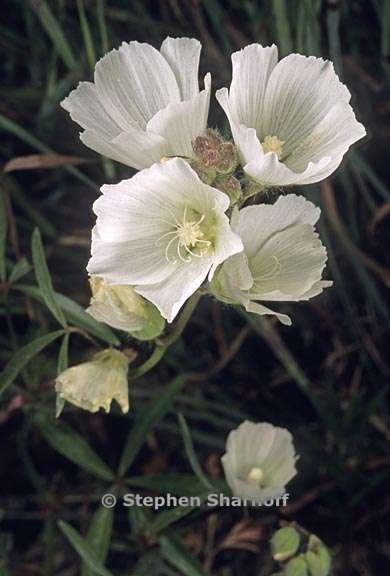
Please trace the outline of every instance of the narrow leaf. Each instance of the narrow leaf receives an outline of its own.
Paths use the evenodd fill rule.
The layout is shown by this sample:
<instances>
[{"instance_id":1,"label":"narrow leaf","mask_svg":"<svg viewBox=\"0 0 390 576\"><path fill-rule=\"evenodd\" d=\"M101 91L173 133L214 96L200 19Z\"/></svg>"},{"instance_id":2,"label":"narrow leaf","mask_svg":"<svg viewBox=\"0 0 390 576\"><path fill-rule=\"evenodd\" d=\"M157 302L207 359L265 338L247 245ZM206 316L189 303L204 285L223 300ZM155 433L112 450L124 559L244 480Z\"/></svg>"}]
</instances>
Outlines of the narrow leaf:
<instances>
[{"instance_id":1,"label":"narrow leaf","mask_svg":"<svg viewBox=\"0 0 390 576\"><path fill-rule=\"evenodd\" d=\"M68 359L69 345L70 333L66 333L63 338L60 349L58 357L57 368L57 374L62 373L68 366ZM65 405L65 400L57 393L56 400L56 418L59 418Z\"/></svg>"},{"instance_id":2,"label":"narrow leaf","mask_svg":"<svg viewBox=\"0 0 390 576\"><path fill-rule=\"evenodd\" d=\"M14 158L8 161L3 168L4 173L34 169L49 169L69 165L79 165L90 161L87 159L74 156L70 156L54 154L34 154Z\"/></svg>"},{"instance_id":3,"label":"narrow leaf","mask_svg":"<svg viewBox=\"0 0 390 576\"><path fill-rule=\"evenodd\" d=\"M97 558L90 546L80 535L76 530L65 521L59 520L58 525L61 530L75 550L92 571L92 573L101 576L112 576L112 573L106 569L103 565Z\"/></svg>"},{"instance_id":4,"label":"narrow leaf","mask_svg":"<svg viewBox=\"0 0 390 576\"><path fill-rule=\"evenodd\" d=\"M107 556L111 539L113 520L113 510L108 508L100 507L95 513L90 524L86 539L87 544L93 552L96 559L103 564L105 563ZM83 561L81 576L92 576L94 573L87 563Z\"/></svg>"},{"instance_id":5,"label":"narrow leaf","mask_svg":"<svg viewBox=\"0 0 390 576\"><path fill-rule=\"evenodd\" d=\"M63 313L56 299L49 271L47 265L43 246L40 233L38 228L35 228L32 237L32 256L35 273L39 287L41 293L45 303L53 315L62 326L66 327L66 321Z\"/></svg>"},{"instance_id":6,"label":"narrow leaf","mask_svg":"<svg viewBox=\"0 0 390 576\"><path fill-rule=\"evenodd\" d=\"M63 330L53 332L49 333L34 340L16 352L0 375L0 393L8 387L33 357L40 353L43 349L56 339L64 334Z\"/></svg>"},{"instance_id":7,"label":"narrow leaf","mask_svg":"<svg viewBox=\"0 0 390 576\"><path fill-rule=\"evenodd\" d=\"M133 428L129 433L121 459L118 472L120 476L124 476L144 443L147 436L154 427L165 415L169 410L177 395L185 385L188 377L185 375L180 375L173 379L163 392L159 391L155 398L151 399L150 403L137 418Z\"/></svg>"},{"instance_id":8,"label":"narrow leaf","mask_svg":"<svg viewBox=\"0 0 390 576\"><path fill-rule=\"evenodd\" d=\"M55 292L55 296L58 303L64 313L66 318L70 324L77 326L89 333L101 339L110 344L117 345L121 343L108 326L97 321L91 316L77 303L65 296ZM14 286L15 289L19 290L25 294L43 302L42 295L37 287L23 284L23 285Z\"/></svg>"},{"instance_id":9,"label":"narrow leaf","mask_svg":"<svg viewBox=\"0 0 390 576\"><path fill-rule=\"evenodd\" d=\"M83 437L68 426L59 422L50 422L48 418L41 414L37 414L34 418L34 422L37 426L49 444L62 455L70 460L81 468L89 472L102 479L110 482L114 480L115 476L107 465L92 449Z\"/></svg>"},{"instance_id":10,"label":"narrow leaf","mask_svg":"<svg viewBox=\"0 0 390 576\"><path fill-rule=\"evenodd\" d=\"M192 469L194 473L207 490L211 490L212 486L202 470L201 466L197 457L195 451L188 426L182 414L178 414L178 419L185 447L186 453Z\"/></svg>"}]
</instances>

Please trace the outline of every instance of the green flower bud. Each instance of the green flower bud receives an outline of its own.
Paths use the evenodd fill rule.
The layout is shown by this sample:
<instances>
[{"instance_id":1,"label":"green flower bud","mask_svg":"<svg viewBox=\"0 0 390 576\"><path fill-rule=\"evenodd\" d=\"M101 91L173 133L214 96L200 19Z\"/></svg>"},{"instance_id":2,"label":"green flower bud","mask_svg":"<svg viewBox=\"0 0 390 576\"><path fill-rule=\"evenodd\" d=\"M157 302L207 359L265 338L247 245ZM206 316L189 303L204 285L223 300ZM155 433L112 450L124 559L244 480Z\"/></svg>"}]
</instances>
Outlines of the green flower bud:
<instances>
[{"instance_id":1,"label":"green flower bud","mask_svg":"<svg viewBox=\"0 0 390 576\"><path fill-rule=\"evenodd\" d=\"M300 534L292 527L286 527L280 529L275 532L271 540L271 549L274 560L278 562L283 562L296 554L300 544Z\"/></svg>"},{"instance_id":2,"label":"green flower bud","mask_svg":"<svg viewBox=\"0 0 390 576\"><path fill-rule=\"evenodd\" d=\"M92 293L92 297L87 312L97 320L105 323L115 328L128 332L140 340L148 340L153 339L160 335L165 326L165 322L156 307L134 291L133 287L128 285L109 285L101 278L93 275L90 279L90 285Z\"/></svg>"},{"instance_id":3,"label":"green flower bud","mask_svg":"<svg viewBox=\"0 0 390 576\"><path fill-rule=\"evenodd\" d=\"M287 576L308 576L307 564L304 556L302 555L297 557L290 560L286 566L284 574Z\"/></svg>"},{"instance_id":4,"label":"green flower bud","mask_svg":"<svg viewBox=\"0 0 390 576\"><path fill-rule=\"evenodd\" d=\"M96 412L101 408L109 412L112 400L116 400L125 414L129 410L127 368L132 359L116 349L107 349L94 355L91 361L74 366L65 370L56 378L55 389L61 398L79 407L92 412Z\"/></svg>"},{"instance_id":5,"label":"green flower bud","mask_svg":"<svg viewBox=\"0 0 390 576\"><path fill-rule=\"evenodd\" d=\"M310 535L308 545L308 550L305 555L307 564L308 564L310 576L328 576L331 568L331 557L327 548L321 540L316 535Z\"/></svg>"}]
</instances>

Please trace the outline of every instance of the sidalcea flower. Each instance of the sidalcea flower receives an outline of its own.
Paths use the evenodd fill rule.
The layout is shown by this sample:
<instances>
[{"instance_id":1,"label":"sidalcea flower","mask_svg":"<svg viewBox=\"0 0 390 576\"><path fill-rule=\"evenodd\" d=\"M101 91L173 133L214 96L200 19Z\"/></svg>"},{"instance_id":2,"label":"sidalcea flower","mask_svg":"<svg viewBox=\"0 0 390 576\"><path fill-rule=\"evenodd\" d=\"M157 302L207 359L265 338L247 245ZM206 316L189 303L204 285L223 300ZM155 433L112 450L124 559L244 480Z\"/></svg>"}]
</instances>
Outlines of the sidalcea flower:
<instances>
[{"instance_id":1,"label":"sidalcea flower","mask_svg":"<svg viewBox=\"0 0 390 576\"><path fill-rule=\"evenodd\" d=\"M194 38L168 38L162 43L160 51L145 43L131 42L122 44L118 50L113 50L107 54L95 65L94 82L82 82L60 105L70 113L71 118L85 130L79 135L84 144L101 154L137 169L148 167L166 156L193 156L192 140L205 133L209 107L211 78L208 73L204 79L205 89L199 92L198 73L201 44Z\"/></svg>"},{"instance_id":2,"label":"sidalcea flower","mask_svg":"<svg viewBox=\"0 0 390 576\"><path fill-rule=\"evenodd\" d=\"M60 397L73 404L88 411L95 412L102 408L109 413L112 400L115 399L125 414L129 409L127 372L130 358L118 350L107 349L94 355L91 361L74 366L63 371L56 379L55 388Z\"/></svg>"},{"instance_id":3,"label":"sidalcea flower","mask_svg":"<svg viewBox=\"0 0 390 576\"><path fill-rule=\"evenodd\" d=\"M365 135L365 128L357 121L349 103L351 95L347 88L339 81L331 62L318 58L291 54L278 62L277 46L264 47L258 44L253 44L232 55L233 77L229 92L226 87L216 92L216 96L228 117L235 143L240 153L245 173L264 186L279 186L317 182L330 175L339 165L344 155L350 146Z\"/></svg>"},{"instance_id":4,"label":"sidalcea flower","mask_svg":"<svg viewBox=\"0 0 390 576\"><path fill-rule=\"evenodd\" d=\"M149 340L155 338L161 333L164 328L165 322L156 307L134 291L133 286L123 285L109 285L101 278L93 276L90 281L92 296L87 312L97 320L105 323L115 328L128 332L140 340Z\"/></svg>"},{"instance_id":5,"label":"sidalcea flower","mask_svg":"<svg viewBox=\"0 0 390 576\"><path fill-rule=\"evenodd\" d=\"M241 236L244 246L244 252L228 259L218 270L211 285L211 290L217 298L227 303L243 305L247 311L261 315L274 314L283 324L290 325L291 321L288 316L276 312L256 301L296 301L307 300L321 293L324 288L330 286L333 282L320 280L327 260L327 253L314 228L321 210L302 197L291 194L279 197L273 206L264 204L247 207L234 213L232 219L232 228Z\"/></svg>"},{"instance_id":6,"label":"sidalcea flower","mask_svg":"<svg viewBox=\"0 0 390 576\"><path fill-rule=\"evenodd\" d=\"M234 495L243 498L260 500L260 501L278 497L284 494L286 485L296 474L296 458L291 434L286 429L277 427L267 423L256 423L245 421L229 434L226 445L226 452L222 458L222 464L224 469L226 480Z\"/></svg>"},{"instance_id":7,"label":"sidalcea flower","mask_svg":"<svg viewBox=\"0 0 390 576\"><path fill-rule=\"evenodd\" d=\"M118 184L102 186L102 196L93 204L97 219L92 238L92 256L88 265L88 271L101 277L109 284L126 284L134 286L136 292L155 304L165 318L171 323L183 304L199 287L207 277L212 278L217 266L230 256L243 249L242 241L231 229L225 212L229 206L229 199L226 194L202 182L185 160L176 158L155 165Z\"/></svg>"}]
</instances>

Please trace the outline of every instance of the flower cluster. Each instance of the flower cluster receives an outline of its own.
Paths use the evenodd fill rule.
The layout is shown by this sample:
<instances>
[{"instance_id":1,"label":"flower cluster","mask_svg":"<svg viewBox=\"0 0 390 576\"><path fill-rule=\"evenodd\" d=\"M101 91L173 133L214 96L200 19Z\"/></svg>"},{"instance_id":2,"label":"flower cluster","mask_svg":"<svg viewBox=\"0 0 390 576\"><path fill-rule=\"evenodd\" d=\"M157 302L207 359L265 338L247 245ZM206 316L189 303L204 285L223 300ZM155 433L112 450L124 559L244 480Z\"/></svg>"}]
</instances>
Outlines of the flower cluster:
<instances>
[{"instance_id":1,"label":"flower cluster","mask_svg":"<svg viewBox=\"0 0 390 576\"><path fill-rule=\"evenodd\" d=\"M159 51L148 44L129 42L107 54L96 64L94 82L81 82L61 104L82 128L81 141L92 149L139 171L133 177L101 188L102 194L92 206L97 218L92 234L91 256L87 269L91 277L92 299L88 311L94 318L143 340L156 338L176 317L187 300L200 289L227 304L243 306L249 313L275 315L284 325L292 324L289 316L274 310L264 303L309 300L332 283L321 279L328 255L315 229L321 211L302 196L290 193L270 202L275 197L265 193L268 189L317 182L330 175L339 165L350 145L365 135L365 129L356 119L350 104L350 92L339 80L331 63L320 58L292 54L278 62L277 47L253 44L232 55L232 81L230 87L217 90L216 97L229 121L233 141L225 141L218 131L207 127L212 78L206 73L203 90L199 89L198 73L201 45L196 39L167 37Z\"/></svg>"}]
</instances>

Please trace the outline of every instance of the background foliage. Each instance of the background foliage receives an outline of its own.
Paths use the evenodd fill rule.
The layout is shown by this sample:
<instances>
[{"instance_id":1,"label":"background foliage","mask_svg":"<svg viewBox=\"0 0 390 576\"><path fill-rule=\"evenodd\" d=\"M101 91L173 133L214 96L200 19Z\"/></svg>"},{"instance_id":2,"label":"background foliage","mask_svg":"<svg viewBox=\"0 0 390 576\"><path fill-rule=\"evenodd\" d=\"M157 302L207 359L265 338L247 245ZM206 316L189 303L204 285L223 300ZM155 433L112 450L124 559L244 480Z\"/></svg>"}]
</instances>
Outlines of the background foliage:
<instances>
[{"instance_id":1,"label":"background foliage","mask_svg":"<svg viewBox=\"0 0 390 576\"><path fill-rule=\"evenodd\" d=\"M336 575L381 575L390 555L388 537L390 501L388 496L390 423L387 402L389 373L384 346L390 311L385 297L390 281L385 243L388 235L389 193L385 184L388 174L389 101L390 5L389 0L257 0L106 0L4 0L0 30L2 85L0 89L0 153L3 161L0 203L0 363L5 369L0 377L0 574L33 575L113 574L201 576L207 573L226 576L271 574L268 539L280 521L295 521L309 531L315 532L333 548ZM82 312L89 298L85 266L88 258L93 201L101 184L132 175L129 169L98 157L79 142L76 127L58 105L79 80L91 78L95 60L122 41L135 39L159 45L166 35L191 35L203 41L201 72L212 71L214 88L229 84L231 52L250 42L277 43L283 55L293 51L332 58L339 74L351 89L358 116L369 135L350 152L334 178L301 191L322 207L320 231L329 253L328 274L336 285L314 301L286 306L295 321L292 329L249 317L204 298L180 340L172 346L156 369L131 384L131 411L124 417L116 407L109 416L83 412L68 405L56 422L53 380L58 370L82 360L102 346L117 343L118 336ZM246 417L287 427L293 432L300 457L298 475L289 488L293 498L288 508L270 511L181 509L156 512L145 509L103 509L98 502L104 492L148 491L152 493L204 494L206 482L219 483L222 477L219 463L228 431ZM209 123L227 126L222 113L213 101ZM129 340L123 344L137 347L140 363L151 351Z\"/></svg>"}]
</instances>

